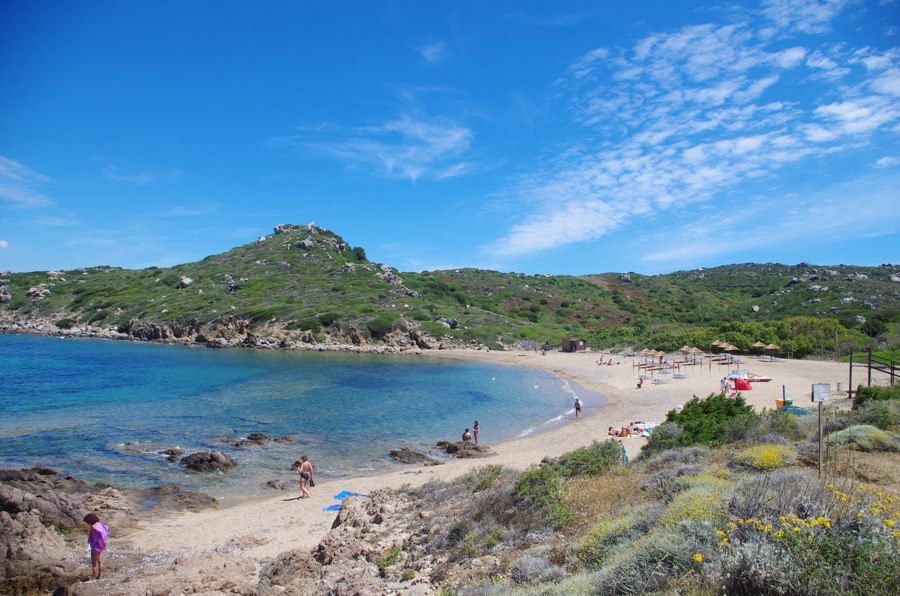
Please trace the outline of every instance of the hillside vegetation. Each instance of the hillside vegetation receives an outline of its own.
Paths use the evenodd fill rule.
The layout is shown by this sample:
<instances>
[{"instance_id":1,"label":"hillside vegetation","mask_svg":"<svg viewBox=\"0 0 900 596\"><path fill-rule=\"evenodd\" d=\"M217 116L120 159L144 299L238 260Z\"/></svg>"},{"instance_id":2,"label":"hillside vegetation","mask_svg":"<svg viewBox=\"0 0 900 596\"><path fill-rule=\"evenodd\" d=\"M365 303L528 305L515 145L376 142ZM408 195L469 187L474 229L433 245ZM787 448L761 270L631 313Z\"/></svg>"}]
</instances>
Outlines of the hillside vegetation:
<instances>
[{"instance_id":1,"label":"hillside vegetation","mask_svg":"<svg viewBox=\"0 0 900 596\"><path fill-rule=\"evenodd\" d=\"M775 343L790 355L839 355L869 347L894 348L900 343L900 266L884 265L878 267L759 264L743 264L649 276L632 273L611 273L583 276L530 275L471 269L406 273L367 260L364 248L351 246L335 233L311 225L305 226L278 225L273 234L218 255L174 267L131 270L102 266L67 271L4 273L0 278L0 329L10 332L29 327L43 332L104 333L150 340L176 340L263 347L339 344L438 347L447 344L500 348L559 344L566 337L583 337L595 349L629 346L673 350L685 344L707 347L717 338L749 351L755 342Z\"/></svg>"}]
</instances>

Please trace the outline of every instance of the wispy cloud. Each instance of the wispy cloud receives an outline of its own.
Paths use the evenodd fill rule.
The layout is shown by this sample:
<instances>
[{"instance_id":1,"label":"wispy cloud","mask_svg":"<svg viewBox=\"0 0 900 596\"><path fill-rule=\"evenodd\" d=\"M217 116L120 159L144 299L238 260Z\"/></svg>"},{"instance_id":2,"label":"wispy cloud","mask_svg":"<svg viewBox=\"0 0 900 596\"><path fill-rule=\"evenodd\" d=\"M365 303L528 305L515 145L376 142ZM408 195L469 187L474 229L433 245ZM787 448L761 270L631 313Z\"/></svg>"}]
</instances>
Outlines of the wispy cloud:
<instances>
[{"instance_id":1,"label":"wispy cloud","mask_svg":"<svg viewBox=\"0 0 900 596\"><path fill-rule=\"evenodd\" d=\"M419 47L418 51L421 57L427 62L435 64L443 62L447 55L447 49L446 44L442 41L438 41Z\"/></svg>"},{"instance_id":2,"label":"wispy cloud","mask_svg":"<svg viewBox=\"0 0 900 596\"><path fill-rule=\"evenodd\" d=\"M0 240L0 249L7 249L9 248L9 244L8 242L4 240Z\"/></svg>"},{"instance_id":3,"label":"wispy cloud","mask_svg":"<svg viewBox=\"0 0 900 596\"><path fill-rule=\"evenodd\" d=\"M95 157L94 161L98 162L101 166L101 170L104 177L115 182L129 185L144 186L171 183L183 178L184 171L176 169L172 170L139 171L113 163L110 159L102 157Z\"/></svg>"},{"instance_id":4,"label":"wispy cloud","mask_svg":"<svg viewBox=\"0 0 900 596\"><path fill-rule=\"evenodd\" d=\"M648 36L628 48L597 48L574 61L567 76L556 84L560 100L572 106L574 119L584 138L598 139L555 149L542 167L507 191L519 200L519 215L506 234L487 249L495 255L509 257L599 238L645 217L666 217L690 206L714 200L731 204L730 196L754 192L751 185L775 178L783 168L866 143L870 135L900 133L900 107L894 95L899 58L895 50L851 49L787 47L771 32L772 22L764 20L721 25L703 24ZM791 2L768 2L763 13L784 31L825 32L846 2ZM715 231L696 226L687 233L694 246L706 237L711 247L716 240ZM822 86L811 93L797 85L797 80Z\"/></svg>"},{"instance_id":5,"label":"wispy cloud","mask_svg":"<svg viewBox=\"0 0 900 596\"><path fill-rule=\"evenodd\" d=\"M39 190L39 188L50 183L50 179L45 176L34 171L16 160L2 156L0 156L0 200L8 201L17 206L31 208L52 206L55 202Z\"/></svg>"},{"instance_id":6,"label":"wispy cloud","mask_svg":"<svg viewBox=\"0 0 900 596\"><path fill-rule=\"evenodd\" d=\"M429 118L416 115L408 115L381 124L348 130L341 130L330 127L318 127L314 130L309 128L302 130L300 134L271 140L273 144L293 146L341 161L353 167L363 167L375 175L390 178L400 178L415 181L419 179L440 179L459 176L468 172L471 166L462 157L470 149L473 134L470 128L448 118Z\"/></svg>"},{"instance_id":7,"label":"wispy cloud","mask_svg":"<svg viewBox=\"0 0 900 596\"><path fill-rule=\"evenodd\" d=\"M147 214L152 217L167 218L193 217L206 216L216 212L218 209L218 205L210 204L203 204L194 206L174 205L153 213Z\"/></svg>"},{"instance_id":8,"label":"wispy cloud","mask_svg":"<svg viewBox=\"0 0 900 596\"><path fill-rule=\"evenodd\" d=\"M831 30L831 24L834 18L843 11L850 0L769 0L763 3L763 14L774 22L780 29L809 34L825 33Z\"/></svg>"}]
</instances>

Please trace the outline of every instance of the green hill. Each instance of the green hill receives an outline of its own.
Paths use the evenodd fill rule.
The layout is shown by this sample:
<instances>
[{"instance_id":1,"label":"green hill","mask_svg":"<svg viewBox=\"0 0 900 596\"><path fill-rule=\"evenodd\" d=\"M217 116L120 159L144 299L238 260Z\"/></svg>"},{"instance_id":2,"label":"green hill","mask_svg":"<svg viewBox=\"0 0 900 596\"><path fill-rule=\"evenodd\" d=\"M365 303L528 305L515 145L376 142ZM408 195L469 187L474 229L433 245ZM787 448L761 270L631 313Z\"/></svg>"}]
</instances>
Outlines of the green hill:
<instances>
[{"instance_id":1,"label":"green hill","mask_svg":"<svg viewBox=\"0 0 900 596\"><path fill-rule=\"evenodd\" d=\"M559 343L563 337L584 337L593 348L644 345L671 350L685 344L702 345L721 338L747 351L755 341L773 342L797 354L856 350L871 344L896 347L900 302L900 266L884 265L878 267L759 264L743 264L649 276L632 273L611 273L583 276L528 275L472 269L406 273L367 260L363 248L351 246L335 233L318 227L281 225L272 235L197 262L170 267L129 270L105 266L58 272L5 273L0 278L0 331L38 331L197 342L226 346L287 347L344 345L436 348L442 345L503 347Z\"/></svg>"}]
</instances>

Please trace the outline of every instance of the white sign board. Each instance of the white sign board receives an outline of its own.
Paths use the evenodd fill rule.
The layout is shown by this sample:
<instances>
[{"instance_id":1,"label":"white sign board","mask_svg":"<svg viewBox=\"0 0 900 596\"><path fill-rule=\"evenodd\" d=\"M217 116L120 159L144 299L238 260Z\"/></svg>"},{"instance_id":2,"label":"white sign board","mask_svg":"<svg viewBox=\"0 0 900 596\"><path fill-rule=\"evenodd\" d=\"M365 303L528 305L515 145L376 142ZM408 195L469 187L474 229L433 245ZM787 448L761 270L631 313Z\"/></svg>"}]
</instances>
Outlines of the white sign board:
<instances>
[{"instance_id":1,"label":"white sign board","mask_svg":"<svg viewBox=\"0 0 900 596\"><path fill-rule=\"evenodd\" d=\"M829 401L830 397L830 384L812 384L812 403L821 403Z\"/></svg>"}]
</instances>

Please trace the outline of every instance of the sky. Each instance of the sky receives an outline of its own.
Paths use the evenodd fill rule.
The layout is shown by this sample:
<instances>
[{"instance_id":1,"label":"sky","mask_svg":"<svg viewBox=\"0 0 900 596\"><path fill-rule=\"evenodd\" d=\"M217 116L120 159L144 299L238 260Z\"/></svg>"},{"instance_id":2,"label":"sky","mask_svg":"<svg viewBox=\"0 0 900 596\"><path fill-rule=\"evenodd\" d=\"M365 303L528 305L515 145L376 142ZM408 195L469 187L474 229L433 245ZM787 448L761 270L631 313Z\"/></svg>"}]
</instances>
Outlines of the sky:
<instances>
[{"instance_id":1,"label":"sky","mask_svg":"<svg viewBox=\"0 0 900 596\"><path fill-rule=\"evenodd\" d=\"M196 261L271 234L275 225L316 223L364 250L370 260L409 272L471 267L529 274L660 273L745 262L876 265L900 262L900 0L632 1L457 0L359 1L1 0L0 5L0 272L58 270L104 265L128 268L163 267Z\"/></svg>"}]
</instances>

